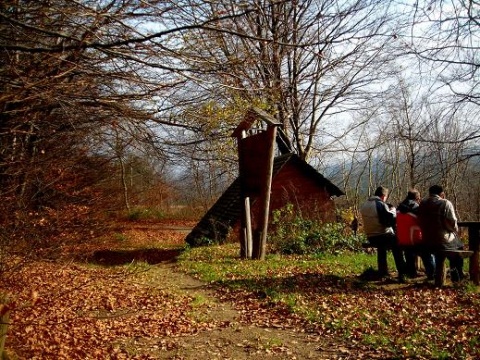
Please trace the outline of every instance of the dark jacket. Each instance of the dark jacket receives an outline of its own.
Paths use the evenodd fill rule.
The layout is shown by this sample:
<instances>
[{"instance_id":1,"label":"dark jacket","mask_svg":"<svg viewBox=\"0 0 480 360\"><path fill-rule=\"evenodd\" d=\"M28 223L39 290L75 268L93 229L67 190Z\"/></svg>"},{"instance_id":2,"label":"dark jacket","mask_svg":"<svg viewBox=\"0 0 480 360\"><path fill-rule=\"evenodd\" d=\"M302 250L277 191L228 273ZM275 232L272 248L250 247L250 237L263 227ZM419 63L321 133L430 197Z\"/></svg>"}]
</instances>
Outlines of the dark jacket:
<instances>
[{"instance_id":1,"label":"dark jacket","mask_svg":"<svg viewBox=\"0 0 480 360\"><path fill-rule=\"evenodd\" d=\"M398 211L405 214L406 213L412 213L416 214L418 212L419 204L414 200L409 199L405 199L403 202L398 205L397 210Z\"/></svg>"}]
</instances>

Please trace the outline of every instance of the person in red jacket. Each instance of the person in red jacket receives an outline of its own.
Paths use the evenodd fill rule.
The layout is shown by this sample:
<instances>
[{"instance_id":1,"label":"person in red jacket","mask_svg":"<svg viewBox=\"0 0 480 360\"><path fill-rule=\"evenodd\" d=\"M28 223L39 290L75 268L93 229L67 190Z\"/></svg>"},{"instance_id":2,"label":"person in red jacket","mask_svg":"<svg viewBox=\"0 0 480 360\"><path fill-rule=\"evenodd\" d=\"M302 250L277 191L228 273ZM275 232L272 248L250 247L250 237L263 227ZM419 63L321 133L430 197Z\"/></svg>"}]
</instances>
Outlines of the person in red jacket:
<instances>
[{"instance_id":1,"label":"person in red jacket","mask_svg":"<svg viewBox=\"0 0 480 360\"><path fill-rule=\"evenodd\" d=\"M421 198L418 190L414 189L407 192L406 198L397 206L396 227L396 233L399 245L406 249L404 250L406 265L406 276L413 278L418 277L415 261L417 254L421 257L425 270L428 279L433 279L435 270L435 264L433 254L422 248L423 242L421 229L418 220L417 214Z\"/></svg>"}]
</instances>

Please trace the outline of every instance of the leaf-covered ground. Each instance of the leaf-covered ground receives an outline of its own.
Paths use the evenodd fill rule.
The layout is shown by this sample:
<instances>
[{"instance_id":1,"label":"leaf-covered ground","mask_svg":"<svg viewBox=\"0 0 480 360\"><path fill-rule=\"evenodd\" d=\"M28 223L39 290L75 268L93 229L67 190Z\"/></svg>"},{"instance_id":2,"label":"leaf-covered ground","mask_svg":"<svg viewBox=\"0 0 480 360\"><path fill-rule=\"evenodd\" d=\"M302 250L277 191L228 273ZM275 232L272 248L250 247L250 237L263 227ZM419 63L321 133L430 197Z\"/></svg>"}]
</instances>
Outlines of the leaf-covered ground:
<instances>
[{"instance_id":1,"label":"leaf-covered ground","mask_svg":"<svg viewBox=\"0 0 480 360\"><path fill-rule=\"evenodd\" d=\"M202 282L179 271L178 264L170 262L174 245L182 245L185 234L177 224L151 224L133 225L129 223L111 233L110 240L81 248L67 249L70 254L61 261L37 261L22 268L12 283L2 284L0 290L12 293L10 324L6 346L12 359L271 359L446 358L471 359L480 358L480 296L470 286L436 289L421 279L400 285L385 283L365 283L358 280L357 274L339 275L320 261L314 266L293 265L276 267L259 274L252 269L238 269L243 266L251 266L252 262L228 261L229 271L223 282ZM105 266L116 262L129 263L133 254L145 262L127 265ZM190 258L196 264L211 263L211 258ZM155 251L145 251L146 244L155 245Z\"/></svg>"},{"instance_id":2,"label":"leaf-covered ground","mask_svg":"<svg viewBox=\"0 0 480 360\"><path fill-rule=\"evenodd\" d=\"M357 274L346 271L338 257L320 259L300 257L279 258L261 265L251 261L232 261L232 249L229 254L223 248L223 253L215 258L213 252L202 251L187 260L188 266L194 273L203 274L215 273L221 275L218 281L218 296L233 302L243 309L246 318L253 323L275 326L289 326L320 337L324 340L354 348L356 358L375 356L372 352L377 351L381 358L454 359L480 359L480 295L477 287L467 281L460 284L449 284L440 290L424 277L408 280L407 284L399 284L395 280L377 281L366 281ZM355 260L359 255L351 255Z\"/></svg>"},{"instance_id":3,"label":"leaf-covered ground","mask_svg":"<svg viewBox=\"0 0 480 360\"><path fill-rule=\"evenodd\" d=\"M6 348L11 359L249 359L269 357L274 358L318 358L318 339L310 339L297 331L258 326L251 321L242 321L242 311L236 310L234 305L217 298L213 290L206 284L180 272L171 260L173 255L172 246L183 245L185 230L177 224L150 224L134 225L127 223L124 227L116 229L109 240L64 249L68 255L61 261L37 261L24 266L8 284L1 284L0 291L10 293L10 320ZM129 256L140 257L141 263L130 262ZM157 246L151 252L146 245ZM116 266L103 266L112 263Z\"/></svg>"}]
</instances>

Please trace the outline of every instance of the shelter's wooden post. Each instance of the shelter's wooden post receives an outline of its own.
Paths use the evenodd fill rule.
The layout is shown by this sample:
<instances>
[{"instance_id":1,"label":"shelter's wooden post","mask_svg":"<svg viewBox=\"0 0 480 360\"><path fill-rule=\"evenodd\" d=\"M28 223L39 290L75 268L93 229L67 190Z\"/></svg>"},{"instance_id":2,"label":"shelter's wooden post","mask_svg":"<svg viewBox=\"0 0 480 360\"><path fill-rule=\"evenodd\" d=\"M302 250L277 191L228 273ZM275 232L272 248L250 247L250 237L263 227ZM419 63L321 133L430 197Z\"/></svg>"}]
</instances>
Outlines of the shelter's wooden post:
<instances>
[{"instance_id":1,"label":"shelter's wooden post","mask_svg":"<svg viewBox=\"0 0 480 360\"><path fill-rule=\"evenodd\" d=\"M245 254L246 258L251 259L252 257L253 244L252 233L251 219L250 198L246 196L244 205L245 227L245 240L244 238L245 244Z\"/></svg>"},{"instance_id":2,"label":"shelter's wooden post","mask_svg":"<svg viewBox=\"0 0 480 360\"><path fill-rule=\"evenodd\" d=\"M252 255L256 259L264 260L266 253L266 242L268 230L268 224L270 205L270 199L272 180L274 157L274 145L276 134L276 126L269 126L267 129L267 137L269 141L268 155L267 158L268 162L265 167L264 172L264 177L265 181L259 198L262 200L261 207L261 217L259 223L259 236L256 253Z\"/></svg>"},{"instance_id":3,"label":"shelter's wooden post","mask_svg":"<svg viewBox=\"0 0 480 360\"><path fill-rule=\"evenodd\" d=\"M241 223L240 240L240 257L244 259L247 258L251 258L251 245L249 246L249 242L251 244L252 240L251 220L250 209L250 200L248 196L243 178L245 175L242 170L242 166L240 166L240 176L243 180L241 184L241 195L244 200L242 207ZM238 139L239 143L239 150L238 154L239 158L239 164L242 164L243 161L247 161L243 158L243 153L240 148L240 141L246 137L246 131L242 130Z\"/></svg>"}]
</instances>

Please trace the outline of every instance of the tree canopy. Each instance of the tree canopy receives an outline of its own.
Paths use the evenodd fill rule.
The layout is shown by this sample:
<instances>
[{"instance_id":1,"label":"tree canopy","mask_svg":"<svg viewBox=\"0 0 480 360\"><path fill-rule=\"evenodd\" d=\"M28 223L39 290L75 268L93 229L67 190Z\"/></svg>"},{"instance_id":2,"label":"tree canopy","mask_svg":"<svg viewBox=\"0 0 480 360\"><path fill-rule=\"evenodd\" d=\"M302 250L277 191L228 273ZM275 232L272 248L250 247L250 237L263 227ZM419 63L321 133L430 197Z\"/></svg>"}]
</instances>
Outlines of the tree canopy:
<instances>
[{"instance_id":1,"label":"tree canopy","mask_svg":"<svg viewBox=\"0 0 480 360\"><path fill-rule=\"evenodd\" d=\"M58 0L29 2L10 0L0 4L0 109L0 194L9 209L1 215L6 219L11 212L58 206L62 202L89 204L106 199L126 208L140 204L139 187L135 188L132 173L144 173L139 164L163 184L172 183L172 177L183 175L183 199L191 199L202 192L210 201L236 173L236 149L230 134L250 106L258 106L278 119L294 152L345 186L349 207L379 182L390 186L399 199L410 186L425 189L430 182L443 182L461 202L471 197L472 184L468 181L478 174L477 67L478 4L473 1L417 1L411 4L380 0L308 1L258 0L249 2L229 0L97 1Z\"/></svg>"}]
</instances>

